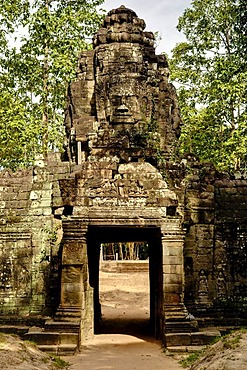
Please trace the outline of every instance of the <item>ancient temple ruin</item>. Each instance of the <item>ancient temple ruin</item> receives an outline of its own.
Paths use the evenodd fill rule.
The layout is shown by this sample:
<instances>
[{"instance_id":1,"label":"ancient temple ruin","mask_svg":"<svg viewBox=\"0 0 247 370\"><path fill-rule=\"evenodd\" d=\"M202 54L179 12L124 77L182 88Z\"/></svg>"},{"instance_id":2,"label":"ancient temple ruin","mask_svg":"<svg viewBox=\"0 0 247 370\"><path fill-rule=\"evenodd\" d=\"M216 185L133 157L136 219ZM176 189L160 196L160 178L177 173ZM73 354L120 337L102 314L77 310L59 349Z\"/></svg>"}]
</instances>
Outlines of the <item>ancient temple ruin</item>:
<instances>
[{"instance_id":1,"label":"ancient temple ruin","mask_svg":"<svg viewBox=\"0 0 247 370\"><path fill-rule=\"evenodd\" d=\"M13 173L7 169L0 173L0 322L5 325L25 325L26 331L33 325L43 327L42 331L29 333L29 338L39 341L45 346L53 344L70 352L94 334L94 324L100 316L99 285L99 257L102 243L145 241L149 245L150 320L154 337L166 340L167 345L175 343L185 332L186 344L201 341L199 327L209 325L238 325L246 322L247 282L247 181L243 172L232 175L218 173L211 164L201 164L191 155L181 159L176 156L181 120L175 88L169 81L169 72L166 56L155 54L153 33L144 31L145 23L131 10L122 6L109 12L93 41L93 50L81 52L78 63L76 81L69 86L65 120L67 144L64 155L52 154L45 160L37 161L33 168Z\"/></svg>"}]
</instances>

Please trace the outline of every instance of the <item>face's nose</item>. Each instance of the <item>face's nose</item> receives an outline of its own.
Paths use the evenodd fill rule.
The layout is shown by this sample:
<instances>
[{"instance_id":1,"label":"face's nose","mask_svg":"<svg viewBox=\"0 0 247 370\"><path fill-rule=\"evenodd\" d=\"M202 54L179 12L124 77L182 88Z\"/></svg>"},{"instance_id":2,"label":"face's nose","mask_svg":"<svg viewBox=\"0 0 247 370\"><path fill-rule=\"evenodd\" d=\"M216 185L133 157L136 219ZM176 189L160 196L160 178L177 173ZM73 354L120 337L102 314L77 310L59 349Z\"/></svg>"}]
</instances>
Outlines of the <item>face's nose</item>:
<instances>
[{"instance_id":1,"label":"face's nose","mask_svg":"<svg viewBox=\"0 0 247 370\"><path fill-rule=\"evenodd\" d=\"M116 113L120 114L124 114L128 113L129 109L128 108L125 104L122 104L116 108Z\"/></svg>"}]
</instances>

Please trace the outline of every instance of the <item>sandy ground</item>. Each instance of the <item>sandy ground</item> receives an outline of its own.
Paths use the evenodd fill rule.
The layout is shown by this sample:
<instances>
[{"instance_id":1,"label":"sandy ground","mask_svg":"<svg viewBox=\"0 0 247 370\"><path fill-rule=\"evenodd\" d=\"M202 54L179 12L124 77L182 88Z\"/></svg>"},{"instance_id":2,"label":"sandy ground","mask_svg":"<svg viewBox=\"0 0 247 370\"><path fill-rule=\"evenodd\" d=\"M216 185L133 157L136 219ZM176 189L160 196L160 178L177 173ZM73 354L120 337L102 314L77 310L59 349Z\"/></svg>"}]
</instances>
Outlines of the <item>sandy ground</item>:
<instances>
[{"instance_id":1,"label":"sandy ground","mask_svg":"<svg viewBox=\"0 0 247 370\"><path fill-rule=\"evenodd\" d=\"M108 369L129 370L181 370L182 368L174 359L166 355L165 354L159 343L141 339L131 335L119 334L104 334L95 336L94 340L81 350L80 354L65 359L72 365L68 368L71 370L104 370Z\"/></svg>"},{"instance_id":2,"label":"sandy ground","mask_svg":"<svg viewBox=\"0 0 247 370\"><path fill-rule=\"evenodd\" d=\"M180 370L183 368L172 358L165 354L160 342L156 341L149 333L149 288L148 273L135 273L131 274L125 273L120 274L100 272L100 298L102 306L102 320L96 330L98 334L95 335L92 341L88 342L86 346L82 347L80 353L76 356L64 358L71 364L70 370L105 370L109 369L128 370Z\"/></svg>"},{"instance_id":3,"label":"sandy ground","mask_svg":"<svg viewBox=\"0 0 247 370\"><path fill-rule=\"evenodd\" d=\"M37 349L35 345L21 340L17 336L13 336L1 333L0 334L0 369L3 370L58 370L53 358L44 353Z\"/></svg>"}]
</instances>

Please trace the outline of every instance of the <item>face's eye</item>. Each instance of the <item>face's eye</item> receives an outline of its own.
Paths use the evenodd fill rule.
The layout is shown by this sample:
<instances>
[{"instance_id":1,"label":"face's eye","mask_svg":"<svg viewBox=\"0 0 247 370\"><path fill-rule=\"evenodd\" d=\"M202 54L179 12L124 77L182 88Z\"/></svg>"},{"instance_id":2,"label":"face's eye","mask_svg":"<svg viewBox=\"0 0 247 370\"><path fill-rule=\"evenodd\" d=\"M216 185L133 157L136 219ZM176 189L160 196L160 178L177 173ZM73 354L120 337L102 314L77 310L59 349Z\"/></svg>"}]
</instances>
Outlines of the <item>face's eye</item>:
<instances>
[{"instance_id":1,"label":"face's eye","mask_svg":"<svg viewBox=\"0 0 247 370\"><path fill-rule=\"evenodd\" d=\"M114 106L118 106L121 105L122 101L122 97L117 95L116 95L112 97L112 103Z\"/></svg>"}]
</instances>

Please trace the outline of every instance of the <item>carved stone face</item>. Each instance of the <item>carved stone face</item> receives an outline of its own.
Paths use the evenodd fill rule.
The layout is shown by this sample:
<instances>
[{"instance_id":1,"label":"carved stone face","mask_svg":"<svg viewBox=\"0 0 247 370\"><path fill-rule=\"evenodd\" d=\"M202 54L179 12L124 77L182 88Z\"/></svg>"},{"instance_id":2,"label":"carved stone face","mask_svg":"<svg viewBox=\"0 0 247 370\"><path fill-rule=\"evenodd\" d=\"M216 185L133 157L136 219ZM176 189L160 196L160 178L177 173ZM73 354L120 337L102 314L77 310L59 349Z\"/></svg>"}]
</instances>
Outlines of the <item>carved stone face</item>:
<instances>
[{"instance_id":1,"label":"carved stone face","mask_svg":"<svg viewBox=\"0 0 247 370\"><path fill-rule=\"evenodd\" d=\"M131 81L123 76L119 76L119 84L112 83L109 90L108 103L109 101L109 114L110 112L109 120L110 124L132 123L136 123L140 118L140 107L138 99L138 91L134 88L132 79Z\"/></svg>"},{"instance_id":2,"label":"carved stone face","mask_svg":"<svg viewBox=\"0 0 247 370\"><path fill-rule=\"evenodd\" d=\"M129 48L127 44L119 45L117 49L110 44L107 48L104 48L104 56L100 49L97 54L99 67L96 70L96 84L101 87L97 89L98 93L96 97L97 110L100 117L112 125L121 124L133 124L140 120L141 116L141 112L139 98L140 82L140 63L138 64L142 58L141 50L137 48ZM106 59L106 53L107 55L107 62Z\"/></svg>"}]
</instances>

